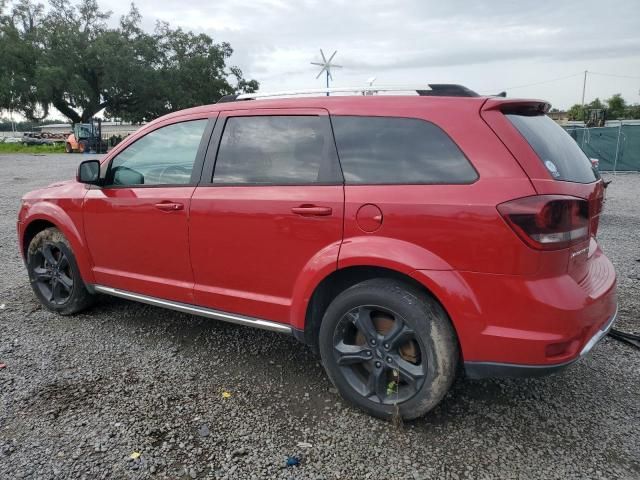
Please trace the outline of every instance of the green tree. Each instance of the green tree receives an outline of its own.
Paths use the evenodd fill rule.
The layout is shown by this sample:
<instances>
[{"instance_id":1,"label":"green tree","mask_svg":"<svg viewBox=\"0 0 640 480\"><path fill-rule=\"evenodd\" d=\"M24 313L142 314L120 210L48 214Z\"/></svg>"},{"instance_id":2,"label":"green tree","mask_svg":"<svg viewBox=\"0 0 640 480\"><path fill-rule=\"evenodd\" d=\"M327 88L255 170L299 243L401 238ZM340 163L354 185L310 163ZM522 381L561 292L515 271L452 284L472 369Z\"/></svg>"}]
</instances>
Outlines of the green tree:
<instances>
[{"instance_id":1,"label":"green tree","mask_svg":"<svg viewBox=\"0 0 640 480\"><path fill-rule=\"evenodd\" d=\"M12 111L19 111L29 118L34 119L38 118L39 96L33 85L37 70L36 65L41 55L38 45L38 33L37 26L42 22L44 9L42 5L34 5L28 0L21 0L17 2L9 13L5 13L7 5L6 0L2 0L0 4L0 60L0 108Z\"/></svg>"},{"instance_id":2,"label":"green tree","mask_svg":"<svg viewBox=\"0 0 640 480\"><path fill-rule=\"evenodd\" d=\"M606 101L608 107L607 114L608 119L621 119L626 118L627 108L626 101L622 98L621 94L615 94Z\"/></svg>"},{"instance_id":3,"label":"green tree","mask_svg":"<svg viewBox=\"0 0 640 480\"><path fill-rule=\"evenodd\" d=\"M84 122L103 109L107 117L116 117L136 122L146 121L172 111L217 101L223 95L257 90L258 82L244 79L240 69L226 64L232 53L231 47L227 42L216 43L208 36L171 28L167 23L158 23L153 34L141 30L141 15L133 3L129 13L121 18L118 27L110 28L107 23L112 13L100 9L96 0L80 0L76 5L67 0L49 0L50 8L45 12L44 6L29 0L19 0L9 11L6 0L0 0L0 57L7 60L0 63L0 108L18 111L30 119L44 118L53 106L73 122Z\"/></svg>"},{"instance_id":4,"label":"green tree","mask_svg":"<svg viewBox=\"0 0 640 480\"><path fill-rule=\"evenodd\" d=\"M605 109L606 107L599 98L595 98L593 101L588 104L585 104L584 109L581 104L576 104L571 107L567 112L569 120L576 121L584 121L586 115L588 118L588 112L591 110Z\"/></svg>"},{"instance_id":5,"label":"green tree","mask_svg":"<svg viewBox=\"0 0 640 480\"><path fill-rule=\"evenodd\" d=\"M568 110L567 114L569 120L574 121L583 121L584 119L584 110L581 104L575 104Z\"/></svg>"},{"instance_id":6,"label":"green tree","mask_svg":"<svg viewBox=\"0 0 640 480\"><path fill-rule=\"evenodd\" d=\"M632 119L640 119L640 104L634 104L630 106L629 105L627 116L627 118Z\"/></svg>"}]
</instances>

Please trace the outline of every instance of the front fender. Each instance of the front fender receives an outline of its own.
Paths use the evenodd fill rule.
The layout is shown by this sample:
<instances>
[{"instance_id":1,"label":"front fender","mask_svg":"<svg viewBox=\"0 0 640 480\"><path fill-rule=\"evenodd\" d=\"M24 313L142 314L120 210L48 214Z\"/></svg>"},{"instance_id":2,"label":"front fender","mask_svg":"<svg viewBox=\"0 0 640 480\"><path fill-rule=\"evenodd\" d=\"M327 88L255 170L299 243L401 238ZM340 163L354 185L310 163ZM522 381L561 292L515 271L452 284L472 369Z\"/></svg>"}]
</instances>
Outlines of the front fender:
<instances>
[{"instance_id":1,"label":"front fender","mask_svg":"<svg viewBox=\"0 0 640 480\"><path fill-rule=\"evenodd\" d=\"M72 134L67 137L66 142L69 143L73 151L78 149L78 142L74 134Z\"/></svg>"},{"instance_id":2,"label":"front fender","mask_svg":"<svg viewBox=\"0 0 640 480\"><path fill-rule=\"evenodd\" d=\"M31 206L21 220L20 239L20 245L24 245L24 236L30 225L36 221L45 221L51 223L62 232L69 242L82 277L85 283L95 283L92 270L93 266L85 240L82 225L82 198L55 201L39 201Z\"/></svg>"}]
</instances>

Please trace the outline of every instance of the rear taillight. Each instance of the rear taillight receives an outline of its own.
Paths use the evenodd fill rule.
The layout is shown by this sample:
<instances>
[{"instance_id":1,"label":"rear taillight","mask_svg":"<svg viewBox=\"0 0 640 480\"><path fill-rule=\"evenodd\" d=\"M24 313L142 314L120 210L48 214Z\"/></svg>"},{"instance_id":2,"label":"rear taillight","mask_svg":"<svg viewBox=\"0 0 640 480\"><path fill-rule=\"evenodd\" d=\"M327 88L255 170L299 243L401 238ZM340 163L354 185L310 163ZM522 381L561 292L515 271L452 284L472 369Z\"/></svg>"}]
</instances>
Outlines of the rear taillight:
<instances>
[{"instance_id":1,"label":"rear taillight","mask_svg":"<svg viewBox=\"0 0 640 480\"><path fill-rule=\"evenodd\" d=\"M550 250L563 249L583 241L589 238L589 206L588 201L574 197L559 195L539 195L514 200L498 205L499 212L518 235L530 246L535 249Z\"/></svg>"}]
</instances>

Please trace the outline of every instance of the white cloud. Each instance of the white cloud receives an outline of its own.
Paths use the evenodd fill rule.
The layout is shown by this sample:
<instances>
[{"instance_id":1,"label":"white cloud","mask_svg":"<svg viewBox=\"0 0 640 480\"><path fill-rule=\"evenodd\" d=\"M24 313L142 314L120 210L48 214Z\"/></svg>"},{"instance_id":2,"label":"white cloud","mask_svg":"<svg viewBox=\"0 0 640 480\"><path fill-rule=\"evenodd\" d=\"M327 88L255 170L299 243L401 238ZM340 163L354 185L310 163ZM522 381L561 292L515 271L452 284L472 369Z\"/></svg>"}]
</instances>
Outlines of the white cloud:
<instances>
[{"instance_id":1,"label":"white cloud","mask_svg":"<svg viewBox=\"0 0 640 480\"><path fill-rule=\"evenodd\" d=\"M534 0L528 1L494 0L244 0L238 1L182 0L136 0L146 28L151 30L158 19L196 31L203 31L218 41L229 41L235 50L232 63L242 68L246 77L259 80L263 90L281 90L287 88L321 87L324 79L315 79L317 69L309 63L319 58L319 47L328 52L338 49L337 62L345 67L334 74L335 86L362 84L371 76L377 76L378 83L461 83L481 93L495 93L509 87L533 84L550 79L571 76L557 81L508 90L508 95L543 98L562 108L580 102L583 70L640 77L640 2L633 0ZM620 91L630 102L640 102L640 79L608 77L591 75L588 83L587 102L597 96L602 99ZM114 12L114 20L128 10L130 0L110 0L101 4Z\"/></svg>"},{"instance_id":2,"label":"white cloud","mask_svg":"<svg viewBox=\"0 0 640 480\"><path fill-rule=\"evenodd\" d=\"M137 4L148 22L155 16L190 29L204 30L218 41L229 41L235 50L233 62L242 68L247 76L259 80L264 90L322 86L323 79L315 80L316 70L309 62L319 59L318 49L339 50L336 61L345 67L335 73L335 85L358 84L375 75L380 83L456 82L481 92L497 92L511 86L525 85L559 77L574 76L549 83L514 89L508 95L546 98L558 107L567 107L580 100L582 82L581 71L587 70L640 77L640 3L633 0L601 2L597 1L491 1L359 0L345 1L245 0L241 2L164 1L160 9L153 0L143 0ZM640 79L589 76L587 99L621 92L631 102L639 101ZM115 11L127 9L125 0L112 0L110 6Z\"/></svg>"}]
</instances>

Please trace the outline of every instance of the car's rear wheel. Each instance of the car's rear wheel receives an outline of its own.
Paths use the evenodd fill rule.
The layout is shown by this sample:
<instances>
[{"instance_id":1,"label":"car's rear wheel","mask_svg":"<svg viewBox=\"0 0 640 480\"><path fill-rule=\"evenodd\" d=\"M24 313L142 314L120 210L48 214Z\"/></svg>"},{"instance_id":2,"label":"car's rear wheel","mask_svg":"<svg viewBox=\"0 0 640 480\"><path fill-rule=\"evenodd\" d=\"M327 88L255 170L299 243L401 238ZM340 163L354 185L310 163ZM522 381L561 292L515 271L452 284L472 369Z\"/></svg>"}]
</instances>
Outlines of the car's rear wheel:
<instances>
[{"instance_id":1,"label":"car's rear wheel","mask_svg":"<svg viewBox=\"0 0 640 480\"><path fill-rule=\"evenodd\" d=\"M73 153L73 150L70 143L66 142L68 143L65 143L65 149L66 153Z\"/></svg>"},{"instance_id":2,"label":"car's rear wheel","mask_svg":"<svg viewBox=\"0 0 640 480\"><path fill-rule=\"evenodd\" d=\"M93 296L88 291L82 279L74 256L68 241L57 228L48 228L35 235L28 246L27 255L27 266L31 285L39 301L48 309L64 315L76 313L90 306L93 301Z\"/></svg>"},{"instance_id":3,"label":"car's rear wheel","mask_svg":"<svg viewBox=\"0 0 640 480\"><path fill-rule=\"evenodd\" d=\"M454 379L458 360L458 346L455 332L445 312L436 300L408 284L388 279L374 279L357 284L338 295L327 309L321 325L319 343L322 360L329 377L343 397L374 416L388 418L398 415L407 420L422 416L438 404L449 389Z\"/></svg>"}]
</instances>

